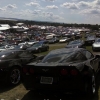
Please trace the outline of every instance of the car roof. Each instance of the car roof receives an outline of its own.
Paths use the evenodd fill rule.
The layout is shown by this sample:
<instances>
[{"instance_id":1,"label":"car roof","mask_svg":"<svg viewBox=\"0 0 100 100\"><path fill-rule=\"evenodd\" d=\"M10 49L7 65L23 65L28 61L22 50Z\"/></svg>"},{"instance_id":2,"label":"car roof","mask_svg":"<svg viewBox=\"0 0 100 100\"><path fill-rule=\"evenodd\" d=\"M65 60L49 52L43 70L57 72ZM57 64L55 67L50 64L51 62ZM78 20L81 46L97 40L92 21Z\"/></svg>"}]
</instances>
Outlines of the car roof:
<instances>
[{"instance_id":1,"label":"car roof","mask_svg":"<svg viewBox=\"0 0 100 100\"><path fill-rule=\"evenodd\" d=\"M47 41L47 40L43 40L38 42L36 42L41 44L49 41Z\"/></svg>"},{"instance_id":2,"label":"car roof","mask_svg":"<svg viewBox=\"0 0 100 100\"><path fill-rule=\"evenodd\" d=\"M49 52L49 54L55 54L64 53L68 53L70 51L74 52L78 52L82 50L84 50L84 48L73 48L75 49L71 48L63 48L59 49L56 49Z\"/></svg>"}]
</instances>

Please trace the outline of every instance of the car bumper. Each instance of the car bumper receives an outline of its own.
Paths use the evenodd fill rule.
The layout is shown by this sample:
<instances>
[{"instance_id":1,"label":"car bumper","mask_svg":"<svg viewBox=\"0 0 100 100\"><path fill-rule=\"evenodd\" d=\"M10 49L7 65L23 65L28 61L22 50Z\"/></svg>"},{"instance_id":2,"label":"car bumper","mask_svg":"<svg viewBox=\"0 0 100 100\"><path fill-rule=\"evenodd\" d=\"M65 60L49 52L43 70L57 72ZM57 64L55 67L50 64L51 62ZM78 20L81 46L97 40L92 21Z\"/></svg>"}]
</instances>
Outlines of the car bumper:
<instances>
[{"instance_id":1,"label":"car bumper","mask_svg":"<svg viewBox=\"0 0 100 100\"><path fill-rule=\"evenodd\" d=\"M34 79L31 79L28 77L22 80L24 87L28 90L36 90L43 91L47 91L60 92L58 91L63 92L68 92L73 91L71 92L76 91L85 91L84 88L85 90L84 86L85 88L85 83L84 79L70 79L63 81L64 80L57 82L57 79L54 79L54 82L51 84L41 84L39 79L39 81L37 81L33 78Z\"/></svg>"},{"instance_id":2,"label":"car bumper","mask_svg":"<svg viewBox=\"0 0 100 100\"><path fill-rule=\"evenodd\" d=\"M8 77L8 73L10 72L6 71L6 68L5 70L1 69L0 70L0 84L2 82L6 82Z\"/></svg>"},{"instance_id":3,"label":"car bumper","mask_svg":"<svg viewBox=\"0 0 100 100\"><path fill-rule=\"evenodd\" d=\"M100 50L100 47L92 47L93 50Z\"/></svg>"},{"instance_id":4,"label":"car bumper","mask_svg":"<svg viewBox=\"0 0 100 100\"><path fill-rule=\"evenodd\" d=\"M85 41L85 45L92 45L94 42L94 40L90 40L92 41Z\"/></svg>"}]
</instances>

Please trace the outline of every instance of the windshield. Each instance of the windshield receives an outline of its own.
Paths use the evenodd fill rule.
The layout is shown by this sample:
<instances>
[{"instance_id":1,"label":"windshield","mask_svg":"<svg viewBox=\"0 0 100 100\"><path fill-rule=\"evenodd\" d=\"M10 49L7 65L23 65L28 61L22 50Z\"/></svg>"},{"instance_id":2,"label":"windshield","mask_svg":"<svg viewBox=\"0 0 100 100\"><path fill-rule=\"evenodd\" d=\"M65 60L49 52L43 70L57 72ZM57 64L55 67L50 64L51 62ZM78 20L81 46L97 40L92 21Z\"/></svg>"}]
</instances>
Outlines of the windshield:
<instances>
[{"instance_id":1,"label":"windshield","mask_svg":"<svg viewBox=\"0 0 100 100\"><path fill-rule=\"evenodd\" d=\"M66 57L66 60L70 58L71 58L74 53L69 51L70 52L65 53L53 54L49 54L41 61L44 63L51 63L62 62ZM68 60L69 63L71 60Z\"/></svg>"},{"instance_id":2,"label":"windshield","mask_svg":"<svg viewBox=\"0 0 100 100\"><path fill-rule=\"evenodd\" d=\"M41 43L37 43L32 46L33 47L38 47L43 45Z\"/></svg>"},{"instance_id":3,"label":"windshield","mask_svg":"<svg viewBox=\"0 0 100 100\"><path fill-rule=\"evenodd\" d=\"M100 42L100 39L96 39L95 42Z\"/></svg>"},{"instance_id":4,"label":"windshield","mask_svg":"<svg viewBox=\"0 0 100 100\"><path fill-rule=\"evenodd\" d=\"M73 41L69 42L69 44L77 44L82 42L80 41Z\"/></svg>"},{"instance_id":5,"label":"windshield","mask_svg":"<svg viewBox=\"0 0 100 100\"><path fill-rule=\"evenodd\" d=\"M95 39L95 38L94 34L92 37L91 35L86 38L88 39Z\"/></svg>"},{"instance_id":6,"label":"windshield","mask_svg":"<svg viewBox=\"0 0 100 100\"><path fill-rule=\"evenodd\" d=\"M23 47L23 45L17 45L12 49L19 49Z\"/></svg>"},{"instance_id":7,"label":"windshield","mask_svg":"<svg viewBox=\"0 0 100 100\"><path fill-rule=\"evenodd\" d=\"M5 46L1 46L0 49L6 49Z\"/></svg>"}]
</instances>

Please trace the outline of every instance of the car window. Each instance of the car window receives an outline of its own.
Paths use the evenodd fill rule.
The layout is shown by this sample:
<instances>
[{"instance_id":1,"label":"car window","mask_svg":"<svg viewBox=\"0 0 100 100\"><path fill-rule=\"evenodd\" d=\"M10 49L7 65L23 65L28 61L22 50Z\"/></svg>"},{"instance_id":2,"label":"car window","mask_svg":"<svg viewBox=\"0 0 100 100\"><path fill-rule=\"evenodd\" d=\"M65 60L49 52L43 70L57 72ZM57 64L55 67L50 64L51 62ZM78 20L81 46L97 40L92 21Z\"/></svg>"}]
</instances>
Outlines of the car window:
<instances>
[{"instance_id":1,"label":"car window","mask_svg":"<svg viewBox=\"0 0 100 100\"><path fill-rule=\"evenodd\" d=\"M94 57L94 55L90 52L86 50L82 51L82 53L87 57L85 58L90 59Z\"/></svg>"},{"instance_id":2,"label":"car window","mask_svg":"<svg viewBox=\"0 0 100 100\"><path fill-rule=\"evenodd\" d=\"M73 52L70 52L66 53L61 53L57 54L59 53L55 54L56 53L52 54L48 54L42 61L44 63L49 62L47 63L54 62L58 62L62 61L65 57L70 57L68 56L72 55Z\"/></svg>"},{"instance_id":3,"label":"car window","mask_svg":"<svg viewBox=\"0 0 100 100\"><path fill-rule=\"evenodd\" d=\"M82 53L78 52L74 54L67 58L64 58L66 59L62 62L72 62L75 61L73 62L82 61L88 60L86 58Z\"/></svg>"},{"instance_id":4,"label":"car window","mask_svg":"<svg viewBox=\"0 0 100 100\"><path fill-rule=\"evenodd\" d=\"M69 51L68 53L62 53L51 55L46 56L43 60L42 62L45 63L46 62L50 62L48 63L53 62L60 62L58 63L63 62L67 62L78 61L83 60L81 61L86 60L86 57L79 52L80 53L72 52Z\"/></svg>"},{"instance_id":5,"label":"car window","mask_svg":"<svg viewBox=\"0 0 100 100\"><path fill-rule=\"evenodd\" d=\"M38 47L43 45L41 43L37 43L32 46L33 47Z\"/></svg>"}]
</instances>

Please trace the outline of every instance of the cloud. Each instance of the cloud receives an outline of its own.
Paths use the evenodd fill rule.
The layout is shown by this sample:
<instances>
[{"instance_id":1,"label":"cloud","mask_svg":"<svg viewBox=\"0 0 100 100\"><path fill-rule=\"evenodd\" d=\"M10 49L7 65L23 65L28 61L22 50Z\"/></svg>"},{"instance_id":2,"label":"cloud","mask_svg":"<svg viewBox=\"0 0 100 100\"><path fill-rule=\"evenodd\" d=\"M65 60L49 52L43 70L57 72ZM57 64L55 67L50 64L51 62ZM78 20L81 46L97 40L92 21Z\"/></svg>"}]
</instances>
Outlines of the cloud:
<instances>
[{"instance_id":1,"label":"cloud","mask_svg":"<svg viewBox=\"0 0 100 100\"><path fill-rule=\"evenodd\" d=\"M67 3L64 3L60 6L63 7L70 9L79 9L79 8L75 3L71 3L65 2Z\"/></svg>"},{"instance_id":2,"label":"cloud","mask_svg":"<svg viewBox=\"0 0 100 100\"><path fill-rule=\"evenodd\" d=\"M64 19L58 15L54 15L53 12L43 12L42 14L44 18L53 20Z\"/></svg>"},{"instance_id":3,"label":"cloud","mask_svg":"<svg viewBox=\"0 0 100 100\"><path fill-rule=\"evenodd\" d=\"M54 2L56 0L42 0L45 1Z\"/></svg>"},{"instance_id":4,"label":"cloud","mask_svg":"<svg viewBox=\"0 0 100 100\"><path fill-rule=\"evenodd\" d=\"M100 0L97 0L95 1L96 5L100 5Z\"/></svg>"},{"instance_id":5,"label":"cloud","mask_svg":"<svg viewBox=\"0 0 100 100\"><path fill-rule=\"evenodd\" d=\"M11 5L12 4L8 4L8 5L4 7L7 9L13 9L17 8L15 4Z\"/></svg>"},{"instance_id":6,"label":"cloud","mask_svg":"<svg viewBox=\"0 0 100 100\"><path fill-rule=\"evenodd\" d=\"M78 6L83 7L91 7L91 6L90 2L88 2L80 1L78 4Z\"/></svg>"},{"instance_id":7,"label":"cloud","mask_svg":"<svg viewBox=\"0 0 100 100\"><path fill-rule=\"evenodd\" d=\"M46 8L51 9L58 9L58 7L54 5L50 5L52 6L46 6Z\"/></svg>"},{"instance_id":8,"label":"cloud","mask_svg":"<svg viewBox=\"0 0 100 100\"><path fill-rule=\"evenodd\" d=\"M84 14L90 15L88 14L96 15L100 15L100 9L87 9L83 10L79 13Z\"/></svg>"},{"instance_id":9,"label":"cloud","mask_svg":"<svg viewBox=\"0 0 100 100\"><path fill-rule=\"evenodd\" d=\"M100 8L99 5L100 7L100 0L95 0L91 2L89 1L80 1L77 5L80 7L87 7L96 8Z\"/></svg>"},{"instance_id":10,"label":"cloud","mask_svg":"<svg viewBox=\"0 0 100 100\"><path fill-rule=\"evenodd\" d=\"M27 3L26 5L31 6L35 6L36 7L40 6L40 4L35 2L29 2L31 3Z\"/></svg>"},{"instance_id":11,"label":"cloud","mask_svg":"<svg viewBox=\"0 0 100 100\"><path fill-rule=\"evenodd\" d=\"M0 11L5 11L5 9L4 8L0 8Z\"/></svg>"},{"instance_id":12,"label":"cloud","mask_svg":"<svg viewBox=\"0 0 100 100\"><path fill-rule=\"evenodd\" d=\"M41 12L41 10L35 10L34 9L33 14L40 14Z\"/></svg>"}]
</instances>

